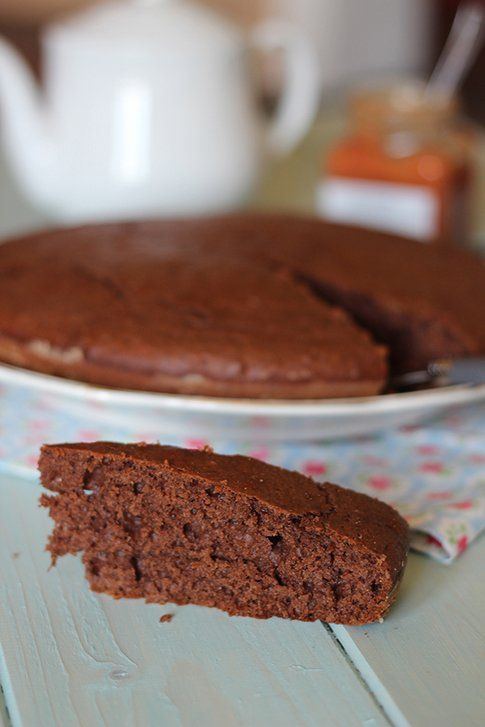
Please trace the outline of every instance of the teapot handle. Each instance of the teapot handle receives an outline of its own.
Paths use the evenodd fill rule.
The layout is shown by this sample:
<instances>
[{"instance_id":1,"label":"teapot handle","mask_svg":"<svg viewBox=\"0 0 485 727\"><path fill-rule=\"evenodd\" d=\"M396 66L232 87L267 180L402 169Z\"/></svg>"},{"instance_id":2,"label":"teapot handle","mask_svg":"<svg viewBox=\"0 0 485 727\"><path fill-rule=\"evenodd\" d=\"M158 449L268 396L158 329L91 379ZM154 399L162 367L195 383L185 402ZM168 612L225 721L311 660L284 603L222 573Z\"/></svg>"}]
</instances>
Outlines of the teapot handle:
<instances>
[{"instance_id":1,"label":"teapot handle","mask_svg":"<svg viewBox=\"0 0 485 727\"><path fill-rule=\"evenodd\" d=\"M268 51L283 49L284 53L284 86L274 118L269 124L267 130L267 146L272 154L280 155L289 152L302 138L312 123L317 112L320 96L320 76L318 58L315 50L305 34L292 24L283 20L271 19L258 24L252 31L251 36L252 45L259 50Z\"/></svg>"}]
</instances>

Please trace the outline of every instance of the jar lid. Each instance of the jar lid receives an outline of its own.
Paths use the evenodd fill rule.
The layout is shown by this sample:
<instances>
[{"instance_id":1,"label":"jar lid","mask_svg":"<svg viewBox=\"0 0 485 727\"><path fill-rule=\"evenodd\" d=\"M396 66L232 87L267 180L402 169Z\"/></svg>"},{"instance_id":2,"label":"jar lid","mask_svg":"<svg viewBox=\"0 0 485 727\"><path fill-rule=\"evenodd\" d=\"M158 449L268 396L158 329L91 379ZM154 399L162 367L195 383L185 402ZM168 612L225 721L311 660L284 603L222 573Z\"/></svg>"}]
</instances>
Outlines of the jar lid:
<instances>
[{"instance_id":1,"label":"jar lid","mask_svg":"<svg viewBox=\"0 0 485 727\"><path fill-rule=\"evenodd\" d=\"M458 98L426 93L426 83L415 81L408 81L401 84L361 90L353 94L350 101L351 113L360 124L372 126L399 127L403 125L410 126L419 126L442 123L447 121L457 113L459 109Z\"/></svg>"}]
</instances>

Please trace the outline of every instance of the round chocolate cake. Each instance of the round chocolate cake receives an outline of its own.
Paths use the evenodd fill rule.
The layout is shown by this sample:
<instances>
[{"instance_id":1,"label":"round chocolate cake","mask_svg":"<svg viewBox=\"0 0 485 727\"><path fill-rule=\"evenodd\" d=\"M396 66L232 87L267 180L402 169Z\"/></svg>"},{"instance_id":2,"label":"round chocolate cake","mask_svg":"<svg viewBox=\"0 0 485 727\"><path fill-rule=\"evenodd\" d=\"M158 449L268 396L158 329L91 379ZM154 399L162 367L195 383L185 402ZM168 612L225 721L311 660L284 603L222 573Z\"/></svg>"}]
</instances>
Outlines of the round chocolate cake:
<instances>
[{"instance_id":1,"label":"round chocolate cake","mask_svg":"<svg viewBox=\"0 0 485 727\"><path fill-rule=\"evenodd\" d=\"M192 220L98 225L44 232L0 245L0 360L34 370L103 385L145 390L232 397L309 398L373 395L384 389L390 362L393 369L404 370L425 365L430 359L485 352L485 268L475 256L460 250L437 249L412 241L295 216L245 216Z\"/></svg>"}]
</instances>

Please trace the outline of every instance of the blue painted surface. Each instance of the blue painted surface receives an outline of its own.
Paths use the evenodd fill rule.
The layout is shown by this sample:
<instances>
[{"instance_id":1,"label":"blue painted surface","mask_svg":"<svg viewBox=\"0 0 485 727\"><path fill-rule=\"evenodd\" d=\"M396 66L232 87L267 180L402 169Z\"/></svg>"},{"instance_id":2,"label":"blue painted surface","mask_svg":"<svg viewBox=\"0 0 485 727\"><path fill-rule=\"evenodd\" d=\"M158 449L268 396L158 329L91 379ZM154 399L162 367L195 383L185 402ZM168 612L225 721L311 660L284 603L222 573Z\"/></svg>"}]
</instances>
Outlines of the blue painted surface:
<instances>
[{"instance_id":1,"label":"blue painted surface","mask_svg":"<svg viewBox=\"0 0 485 727\"><path fill-rule=\"evenodd\" d=\"M319 623L302 623L272 619L268 621L229 617L215 609L147 605L138 600L116 600L92 593L85 582L80 561L70 555L51 571L44 547L50 525L46 513L37 507L38 484L10 476L0 475L0 639L2 654L0 673L14 727L71 727L178 725L200 727L265 726L274 723L287 727L298 725L386 725L387 720L326 629ZM171 622L159 623L160 615L169 612L174 614Z\"/></svg>"}]
</instances>

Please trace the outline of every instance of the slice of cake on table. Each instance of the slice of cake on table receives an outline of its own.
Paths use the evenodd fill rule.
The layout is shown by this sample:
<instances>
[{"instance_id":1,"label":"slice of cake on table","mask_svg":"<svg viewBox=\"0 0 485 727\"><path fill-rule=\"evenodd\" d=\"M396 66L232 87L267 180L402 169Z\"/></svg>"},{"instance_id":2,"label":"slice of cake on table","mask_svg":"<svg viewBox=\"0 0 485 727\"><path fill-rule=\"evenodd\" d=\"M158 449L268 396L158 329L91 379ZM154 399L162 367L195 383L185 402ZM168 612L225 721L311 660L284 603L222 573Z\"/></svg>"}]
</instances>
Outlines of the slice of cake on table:
<instances>
[{"instance_id":1,"label":"slice of cake on table","mask_svg":"<svg viewBox=\"0 0 485 727\"><path fill-rule=\"evenodd\" d=\"M350 624L362 624L381 619L395 599L406 562L409 542L408 525L393 508L375 499L329 483L319 484L297 472L291 472L248 457L218 455L208 449L200 451L158 445L100 442L43 446L40 459L41 482L52 494L42 494L41 505L48 507L55 524L48 546L53 561L65 554L82 552L87 577L93 590L119 597L144 597L148 602L185 604L189 603L217 607L231 614L264 618L275 616L305 620L320 620Z\"/></svg>"}]
</instances>

